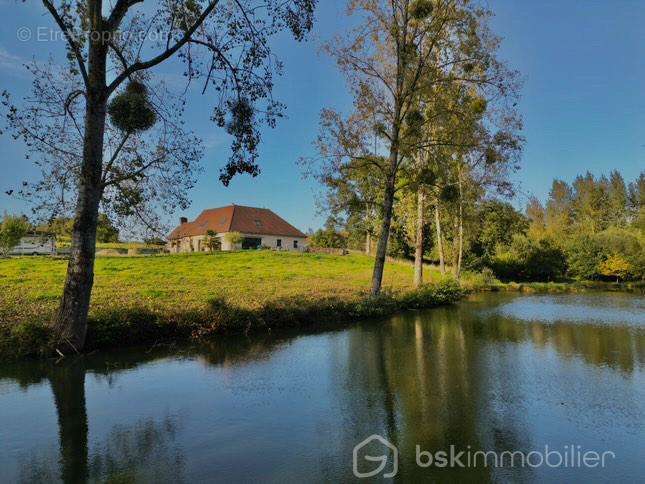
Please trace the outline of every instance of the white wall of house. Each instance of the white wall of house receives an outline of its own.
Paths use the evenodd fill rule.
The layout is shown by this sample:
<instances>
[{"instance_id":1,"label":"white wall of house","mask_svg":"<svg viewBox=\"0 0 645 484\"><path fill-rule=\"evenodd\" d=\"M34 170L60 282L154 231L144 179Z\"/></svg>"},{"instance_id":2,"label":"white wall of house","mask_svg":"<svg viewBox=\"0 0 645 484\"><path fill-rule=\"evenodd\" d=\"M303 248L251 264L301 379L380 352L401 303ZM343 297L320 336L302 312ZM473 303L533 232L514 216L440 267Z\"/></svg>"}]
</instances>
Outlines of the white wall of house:
<instances>
[{"instance_id":1,"label":"white wall of house","mask_svg":"<svg viewBox=\"0 0 645 484\"><path fill-rule=\"evenodd\" d=\"M303 237L275 236L271 235L248 234L242 234L242 237L257 238L261 238L261 246L275 250L304 251L307 246L307 239ZM193 252L208 252L207 236L196 236L186 237L168 242L167 247L170 253ZM217 236L221 241L221 251L241 250L242 244L233 245L228 241L225 233L218 233Z\"/></svg>"},{"instance_id":2,"label":"white wall of house","mask_svg":"<svg viewBox=\"0 0 645 484\"><path fill-rule=\"evenodd\" d=\"M247 237L257 237L262 239L262 246L278 250L301 251L306 248L306 238L298 237L279 236L267 235L256 235L248 234Z\"/></svg>"}]
</instances>

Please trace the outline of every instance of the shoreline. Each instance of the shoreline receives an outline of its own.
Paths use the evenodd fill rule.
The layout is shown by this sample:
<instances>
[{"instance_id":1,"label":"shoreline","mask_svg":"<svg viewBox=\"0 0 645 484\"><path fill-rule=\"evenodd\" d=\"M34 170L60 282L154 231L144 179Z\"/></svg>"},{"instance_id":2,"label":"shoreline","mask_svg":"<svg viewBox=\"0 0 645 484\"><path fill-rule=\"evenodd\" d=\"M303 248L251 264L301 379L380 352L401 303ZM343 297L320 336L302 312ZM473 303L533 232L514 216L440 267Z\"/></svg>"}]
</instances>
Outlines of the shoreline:
<instances>
[{"instance_id":1,"label":"shoreline","mask_svg":"<svg viewBox=\"0 0 645 484\"><path fill-rule=\"evenodd\" d=\"M85 348L81 354L137 346L176 343L196 343L208 341L213 338L283 330L295 330L325 325L386 317L402 311L431 308L456 303L469 293L456 283L448 281L435 284L428 284L417 290L401 292L385 292L376 297L360 297L350 300L329 297L311 300L303 300L297 297L274 300L256 309L243 308L232 305L221 299L209 300L207 309L200 311L161 313L142 308L117 309L110 311L100 311L90 316ZM1 326L0 331L0 361L52 358L78 354L71 348L62 348L52 344L51 327L43 322L28 322Z\"/></svg>"},{"instance_id":2,"label":"shoreline","mask_svg":"<svg viewBox=\"0 0 645 484\"><path fill-rule=\"evenodd\" d=\"M565 294L603 291L612 292L645 293L645 283L612 283L593 281L572 282L526 283L495 283L465 287L453 281L447 280L438 283L426 284L421 289L399 292L385 292L377 297L360 297L350 301L337 298L322 298L315 300L302 300L298 298L278 299L255 309L236 307L221 299L210 300L206 310L168 313L155 312L144 308L132 308L101 311L91 316L88 325L87 342L82 354L138 347L181 344L197 344L224 337L265 333L316 329L321 330L341 324L388 317L400 312L438 307L458 303L470 294L490 292L513 292L525 294ZM61 358L78 354L69 347L66 352L52 344L50 326L37 322L26 322L10 326L5 324L0 330L0 362L18 362L22 360Z\"/></svg>"},{"instance_id":3,"label":"shoreline","mask_svg":"<svg viewBox=\"0 0 645 484\"><path fill-rule=\"evenodd\" d=\"M498 292L535 293L575 293L591 291L620 291L645 293L645 283L579 282L572 281L544 283L503 283L485 274L465 272L459 283L449 274L442 275L437 268L428 265L426 275L428 283L418 290L412 287L412 266L400 261L389 261L383 291L379 297L370 297L367 290L371 280L373 261L371 257L359 254L341 256L320 254L296 254L256 251L202 255L150 257L106 257L97 259L86 343L84 353L137 346L204 341L235 334L266 333L287 329L295 331L316 328L323 330L333 325L390 316L398 312L454 304L470 293ZM3 261L0 268L0 361L13 361L31 358L56 358L77 353L72 347L56 347L52 342L51 322L55 316L66 272L66 260L17 258Z\"/></svg>"}]
</instances>

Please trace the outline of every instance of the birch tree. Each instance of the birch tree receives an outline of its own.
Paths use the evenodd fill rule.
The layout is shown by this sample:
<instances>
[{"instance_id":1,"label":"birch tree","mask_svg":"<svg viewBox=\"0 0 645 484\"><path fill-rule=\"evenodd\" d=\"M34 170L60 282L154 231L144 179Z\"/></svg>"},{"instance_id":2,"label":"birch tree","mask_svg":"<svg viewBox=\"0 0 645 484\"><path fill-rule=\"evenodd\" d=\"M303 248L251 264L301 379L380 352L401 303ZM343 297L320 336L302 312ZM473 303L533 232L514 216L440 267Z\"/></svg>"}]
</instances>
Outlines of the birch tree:
<instances>
[{"instance_id":1,"label":"birch tree","mask_svg":"<svg viewBox=\"0 0 645 484\"><path fill-rule=\"evenodd\" d=\"M418 96L421 89L456 83L476 84L489 91L505 92L514 89L506 68L494 58L498 42L490 33L486 25L489 13L477 3L463 0L350 0L348 12L356 17L359 25L345 35L336 38L326 46L326 51L334 58L346 77L355 99L353 113L345 119L337 114L333 118L327 110L324 115L334 119L334 136L325 135L327 144L321 152L322 158L337 166L348 163L360 163L377 172L382 196L381 221L370 292L377 295L381 288L386 253L396 193L403 187L399 184L401 171L413 169L413 146L417 143L419 130L428 122L418 108ZM464 69L455 69L460 64Z\"/></svg>"}]
</instances>

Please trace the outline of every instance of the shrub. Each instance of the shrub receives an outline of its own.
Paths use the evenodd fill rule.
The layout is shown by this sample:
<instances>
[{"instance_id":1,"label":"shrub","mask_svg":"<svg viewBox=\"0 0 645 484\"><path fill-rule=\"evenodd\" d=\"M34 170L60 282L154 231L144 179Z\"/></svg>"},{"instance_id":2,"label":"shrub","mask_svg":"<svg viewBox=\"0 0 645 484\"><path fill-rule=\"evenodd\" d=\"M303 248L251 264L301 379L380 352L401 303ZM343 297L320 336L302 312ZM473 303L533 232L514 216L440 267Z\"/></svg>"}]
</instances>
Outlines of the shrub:
<instances>
[{"instance_id":1,"label":"shrub","mask_svg":"<svg viewBox=\"0 0 645 484\"><path fill-rule=\"evenodd\" d=\"M530 248L525 260L525 272L527 280L534 281L555 281L563 278L566 272L567 266L566 256L560 248L548 239L542 239L535 245L531 244Z\"/></svg>"},{"instance_id":2,"label":"shrub","mask_svg":"<svg viewBox=\"0 0 645 484\"><path fill-rule=\"evenodd\" d=\"M230 232L225 235L227 242L233 246L235 246L241 244L243 240L243 237L241 233L237 232Z\"/></svg>"},{"instance_id":3,"label":"shrub","mask_svg":"<svg viewBox=\"0 0 645 484\"><path fill-rule=\"evenodd\" d=\"M567 259L568 269L568 275L576 279L583 280L589 280L598 279L599 275L599 266L607 258L607 252L597 238L585 235L582 235L571 240L566 244L565 251Z\"/></svg>"},{"instance_id":4,"label":"shrub","mask_svg":"<svg viewBox=\"0 0 645 484\"><path fill-rule=\"evenodd\" d=\"M12 357L19 358L29 356L42 356L49 353L51 337L51 332L49 327L43 323L36 321L26 321L11 327L3 326L0 331L0 351L3 356L8 359Z\"/></svg>"},{"instance_id":5,"label":"shrub","mask_svg":"<svg viewBox=\"0 0 645 484\"><path fill-rule=\"evenodd\" d=\"M216 235L216 231L210 230L207 230L205 242L210 252L213 252L221 250L221 241Z\"/></svg>"},{"instance_id":6,"label":"shrub","mask_svg":"<svg viewBox=\"0 0 645 484\"><path fill-rule=\"evenodd\" d=\"M552 281L560 279L565 275L567 264L564 252L549 239L542 239L534 242L521 234L514 237L508 251L499 253L492 259L492 268L496 276L502 280L529 281Z\"/></svg>"},{"instance_id":7,"label":"shrub","mask_svg":"<svg viewBox=\"0 0 645 484\"><path fill-rule=\"evenodd\" d=\"M599 270L602 275L610 277L615 277L617 281L623 280L631 276L633 268L631 264L623 257L621 255L613 254L599 265Z\"/></svg>"},{"instance_id":8,"label":"shrub","mask_svg":"<svg viewBox=\"0 0 645 484\"><path fill-rule=\"evenodd\" d=\"M345 235L331 227L326 227L326 228L318 230L311 235L309 239L310 246L314 248L347 248L347 238Z\"/></svg>"},{"instance_id":9,"label":"shrub","mask_svg":"<svg viewBox=\"0 0 645 484\"><path fill-rule=\"evenodd\" d=\"M613 227L594 235L584 235L573 238L566 243L566 251L568 267L568 274L572 277L582 280L589 280L607 277L625 280L635 280L642 279L645 273L645 256L642 243L637 232Z\"/></svg>"},{"instance_id":10,"label":"shrub","mask_svg":"<svg viewBox=\"0 0 645 484\"><path fill-rule=\"evenodd\" d=\"M0 225L0 255L7 254L17 245L18 245L22 237L26 234L29 229L29 224L24 217L16 217L5 214L3 222Z\"/></svg>"}]
</instances>

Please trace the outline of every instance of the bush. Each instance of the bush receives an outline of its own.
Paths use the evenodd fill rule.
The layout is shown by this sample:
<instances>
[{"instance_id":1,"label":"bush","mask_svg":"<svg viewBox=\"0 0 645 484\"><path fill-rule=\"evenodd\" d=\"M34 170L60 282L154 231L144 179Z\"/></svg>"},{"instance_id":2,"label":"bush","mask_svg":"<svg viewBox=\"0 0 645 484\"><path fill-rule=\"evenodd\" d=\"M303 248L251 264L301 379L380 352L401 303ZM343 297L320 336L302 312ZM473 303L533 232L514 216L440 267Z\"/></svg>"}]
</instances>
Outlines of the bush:
<instances>
[{"instance_id":1,"label":"bush","mask_svg":"<svg viewBox=\"0 0 645 484\"><path fill-rule=\"evenodd\" d=\"M602 275L609 277L615 277L617 282L621 280L624 280L632 275L633 267L623 256L614 254L609 257L599 265L599 270Z\"/></svg>"},{"instance_id":2,"label":"bush","mask_svg":"<svg viewBox=\"0 0 645 484\"><path fill-rule=\"evenodd\" d=\"M243 237L241 233L239 232L230 232L225 235L225 237L226 241L233 246L240 245L243 241Z\"/></svg>"},{"instance_id":3,"label":"bush","mask_svg":"<svg viewBox=\"0 0 645 484\"><path fill-rule=\"evenodd\" d=\"M21 358L29 356L44 356L50 353L51 332L50 327L43 323L38 321L26 321L11 327L7 325L0 326L0 355L4 358L8 359L15 358Z\"/></svg>"},{"instance_id":4,"label":"bush","mask_svg":"<svg viewBox=\"0 0 645 484\"><path fill-rule=\"evenodd\" d=\"M580 280L593 280L599 278L599 266L607 258L607 251L598 240L597 238L585 235L583 235L570 240L565 247L565 252L567 257L568 271L568 275L573 278Z\"/></svg>"},{"instance_id":5,"label":"bush","mask_svg":"<svg viewBox=\"0 0 645 484\"><path fill-rule=\"evenodd\" d=\"M527 281L553 281L563 278L566 272L567 264L565 253L558 246L548 239L533 241L522 235L514 236L509 250L498 254L492 259L492 268L496 276L502 280Z\"/></svg>"},{"instance_id":6,"label":"bush","mask_svg":"<svg viewBox=\"0 0 645 484\"><path fill-rule=\"evenodd\" d=\"M331 227L328 227L323 229L319 229L310 236L309 241L310 246L314 248L347 248L347 238L345 235Z\"/></svg>"},{"instance_id":7,"label":"bush","mask_svg":"<svg viewBox=\"0 0 645 484\"><path fill-rule=\"evenodd\" d=\"M565 250L567 257L568 273L571 277L581 280L589 280L607 278L622 280L636 280L643 279L645 272L645 251L638 233L614 227L594 235L584 235L573 238L567 242Z\"/></svg>"},{"instance_id":8,"label":"bush","mask_svg":"<svg viewBox=\"0 0 645 484\"><path fill-rule=\"evenodd\" d=\"M563 278L566 272L567 266L566 256L560 248L548 239L542 239L537 244L531 246L525 260L526 267L525 272L527 280L534 281L555 281Z\"/></svg>"},{"instance_id":9,"label":"bush","mask_svg":"<svg viewBox=\"0 0 645 484\"><path fill-rule=\"evenodd\" d=\"M13 248L19 244L22 237L26 234L30 227L28 221L23 217L16 217L5 214L3 222L0 225L0 255L9 253Z\"/></svg>"}]
</instances>

